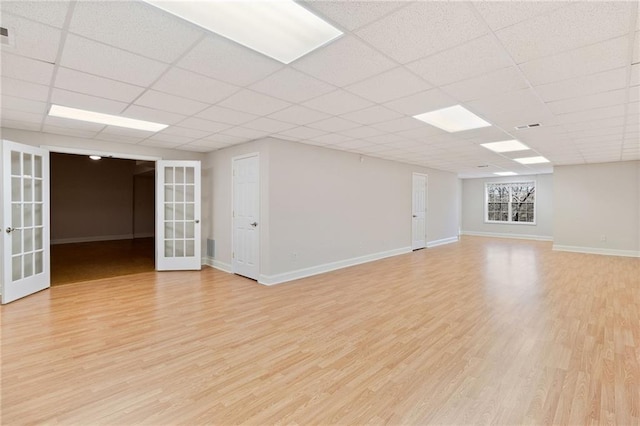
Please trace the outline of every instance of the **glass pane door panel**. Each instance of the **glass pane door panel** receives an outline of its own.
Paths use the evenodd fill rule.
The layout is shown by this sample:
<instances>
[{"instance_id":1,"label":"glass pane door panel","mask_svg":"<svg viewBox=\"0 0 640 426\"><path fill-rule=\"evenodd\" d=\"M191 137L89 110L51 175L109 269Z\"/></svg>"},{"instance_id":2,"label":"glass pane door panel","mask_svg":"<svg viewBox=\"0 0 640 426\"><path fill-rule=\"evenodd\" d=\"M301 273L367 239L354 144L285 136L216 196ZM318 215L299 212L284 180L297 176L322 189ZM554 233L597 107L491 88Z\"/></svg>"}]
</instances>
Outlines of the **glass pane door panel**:
<instances>
[{"instance_id":1,"label":"glass pane door panel","mask_svg":"<svg viewBox=\"0 0 640 426\"><path fill-rule=\"evenodd\" d=\"M11 154L11 174L15 176L18 176L22 174L21 171L22 170L21 165L21 156L20 152L12 151Z\"/></svg>"},{"instance_id":2,"label":"glass pane door panel","mask_svg":"<svg viewBox=\"0 0 640 426\"><path fill-rule=\"evenodd\" d=\"M183 202L184 200L184 185L176 185L175 188L175 201L178 202Z\"/></svg>"},{"instance_id":3,"label":"glass pane door panel","mask_svg":"<svg viewBox=\"0 0 640 426\"><path fill-rule=\"evenodd\" d=\"M32 204L28 203L24 204L23 205L23 219L24 227L29 227L33 226Z\"/></svg>"},{"instance_id":4,"label":"glass pane door panel","mask_svg":"<svg viewBox=\"0 0 640 426\"><path fill-rule=\"evenodd\" d=\"M42 250L43 248L43 227L39 227L34 229L34 246L35 250Z\"/></svg>"},{"instance_id":5,"label":"glass pane door panel","mask_svg":"<svg viewBox=\"0 0 640 426\"><path fill-rule=\"evenodd\" d=\"M35 274L38 274L43 272L43 252L41 251L37 251L34 256L34 260Z\"/></svg>"},{"instance_id":6,"label":"glass pane door panel","mask_svg":"<svg viewBox=\"0 0 640 426\"><path fill-rule=\"evenodd\" d=\"M11 198L12 202L18 202L22 201L22 191L21 178L17 177L12 177L12 193Z\"/></svg>"},{"instance_id":7,"label":"glass pane door panel","mask_svg":"<svg viewBox=\"0 0 640 426\"><path fill-rule=\"evenodd\" d=\"M185 205L185 220L190 221L191 221L195 220L194 209L194 204L192 203L190 203Z\"/></svg>"},{"instance_id":8,"label":"glass pane door panel","mask_svg":"<svg viewBox=\"0 0 640 426\"><path fill-rule=\"evenodd\" d=\"M34 179L34 196L33 200L37 202L42 202L42 180L40 179Z\"/></svg>"},{"instance_id":9,"label":"glass pane door panel","mask_svg":"<svg viewBox=\"0 0 640 426\"><path fill-rule=\"evenodd\" d=\"M12 231L11 235L12 243L12 254L14 255L18 255L22 253L22 230L18 229Z\"/></svg>"},{"instance_id":10,"label":"glass pane door panel","mask_svg":"<svg viewBox=\"0 0 640 426\"><path fill-rule=\"evenodd\" d=\"M38 155L34 155L34 177L38 178L42 178L42 157Z\"/></svg>"},{"instance_id":11,"label":"glass pane door panel","mask_svg":"<svg viewBox=\"0 0 640 426\"><path fill-rule=\"evenodd\" d=\"M32 253L28 253L23 255L23 268L24 266L23 274L23 278L25 278L29 277L33 275L33 255Z\"/></svg>"},{"instance_id":12,"label":"glass pane door panel","mask_svg":"<svg viewBox=\"0 0 640 426\"><path fill-rule=\"evenodd\" d=\"M12 221L11 226L14 227L21 227L22 225L22 213L21 204L14 204L16 203L12 204Z\"/></svg>"},{"instance_id":13,"label":"glass pane door panel","mask_svg":"<svg viewBox=\"0 0 640 426\"><path fill-rule=\"evenodd\" d=\"M194 256L195 248L194 240L186 240L185 243L185 255L188 256Z\"/></svg>"},{"instance_id":14,"label":"glass pane door panel","mask_svg":"<svg viewBox=\"0 0 640 426\"><path fill-rule=\"evenodd\" d=\"M42 204L35 204L33 205L34 215L34 226L41 226L43 225L42 220Z\"/></svg>"},{"instance_id":15,"label":"glass pane door panel","mask_svg":"<svg viewBox=\"0 0 640 426\"><path fill-rule=\"evenodd\" d=\"M23 181L23 187L24 185L23 192L23 201L31 201L33 200L32 195L32 179L28 178L24 178Z\"/></svg>"},{"instance_id":16,"label":"glass pane door panel","mask_svg":"<svg viewBox=\"0 0 640 426\"><path fill-rule=\"evenodd\" d=\"M184 208L185 210L184 204L180 203L176 203L175 206L175 220L184 220L185 216L185 213Z\"/></svg>"},{"instance_id":17,"label":"glass pane door panel","mask_svg":"<svg viewBox=\"0 0 640 426\"><path fill-rule=\"evenodd\" d=\"M23 251L26 252L32 252L33 250L33 229L31 228L25 228L23 232L23 244L24 242Z\"/></svg>"},{"instance_id":18,"label":"glass pane door panel","mask_svg":"<svg viewBox=\"0 0 640 426\"><path fill-rule=\"evenodd\" d=\"M185 170L185 183L190 184L194 184L194 168L192 167L186 167Z\"/></svg>"},{"instance_id":19,"label":"glass pane door panel","mask_svg":"<svg viewBox=\"0 0 640 426\"><path fill-rule=\"evenodd\" d=\"M174 256L173 245L173 240L166 240L165 238L164 246L165 250L164 251L165 257L172 257Z\"/></svg>"},{"instance_id":20,"label":"glass pane door panel","mask_svg":"<svg viewBox=\"0 0 640 426\"><path fill-rule=\"evenodd\" d=\"M32 155L30 154L23 154L23 176L28 177L30 177L29 178L33 176L32 167Z\"/></svg>"},{"instance_id":21,"label":"glass pane door panel","mask_svg":"<svg viewBox=\"0 0 640 426\"><path fill-rule=\"evenodd\" d=\"M15 281L20 280L22 277L22 256L17 255L19 256L14 256L12 259L12 280Z\"/></svg>"},{"instance_id":22,"label":"glass pane door panel","mask_svg":"<svg viewBox=\"0 0 640 426\"><path fill-rule=\"evenodd\" d=\"M184 183L184 168L182 167L176 167L175 170L175 183Z\"/></svg>"},{"instance_id":23,"label":"glass pane door panel","mask_svg":"<svg viewBox=\"0 0 640 426\"><path fill-rule=\"evenodd\" d=\"M192 185L187 185L185 189L185 201L190 202L194 202L194 186Z\"/></svg>"}]
</instances>

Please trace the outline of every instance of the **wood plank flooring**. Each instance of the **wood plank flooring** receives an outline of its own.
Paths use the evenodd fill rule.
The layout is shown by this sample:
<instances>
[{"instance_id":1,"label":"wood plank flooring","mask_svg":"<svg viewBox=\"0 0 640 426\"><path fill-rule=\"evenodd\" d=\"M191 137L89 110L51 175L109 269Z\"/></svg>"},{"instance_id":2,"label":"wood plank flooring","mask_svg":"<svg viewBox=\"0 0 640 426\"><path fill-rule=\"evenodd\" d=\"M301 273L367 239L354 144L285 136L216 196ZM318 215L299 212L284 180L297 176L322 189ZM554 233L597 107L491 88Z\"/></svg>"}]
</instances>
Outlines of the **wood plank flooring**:
<instances>
[{"instance_id":1,"label":"wood plank flooring","mask_svg":"<svg viewBox=\"0 0 640 426\"><path fill-rule=\"evenodd\" d=\"M138 238L135 239L93 242L51 245L51 284L56 285L93 280L153 271L155 270L155 238Z\"/></svg>"},{"instance_id":2,"label":"wood plank flooring","mask_svg":"<svg viewBox=\"0 0 640 426\"><path fill-rule=\"evenodd\" d=\"M466 237L458 243L420 251L272 287L208 268L200 272L152 272L117 278L59 286L2 307L2 424L156 425L241 424L486 424L639 425L640 417L640 259L554 252L546 242Z\"/></svg>"}]
</instances>

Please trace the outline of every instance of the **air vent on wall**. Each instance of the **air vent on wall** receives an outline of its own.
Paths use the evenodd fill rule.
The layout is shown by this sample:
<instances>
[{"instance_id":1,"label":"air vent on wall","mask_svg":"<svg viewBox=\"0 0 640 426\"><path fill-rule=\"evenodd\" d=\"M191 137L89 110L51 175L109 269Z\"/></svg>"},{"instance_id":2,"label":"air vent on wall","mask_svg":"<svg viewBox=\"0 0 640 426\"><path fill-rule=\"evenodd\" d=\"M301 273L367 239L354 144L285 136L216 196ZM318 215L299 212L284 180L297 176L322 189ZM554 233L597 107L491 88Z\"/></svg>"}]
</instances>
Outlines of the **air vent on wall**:
<instances>
[{"instance_id":1,"label":"air vent on wall","mask_svg":"<svg viewBox=\"0 0 640 426\"><path fill-rule=\"evenodd\" d=\"M14 47L14 36L13 31L8 28L2 27L0 27L0 44L3 46L10 47Z\"/></svg>"},{"instance_id":2,"label":"air vent on wall","mask_svg":"<svg viewBox=\"0 0 640 426\"><path fill-rule=\"evenodd\" d=\"M531 123L533 124L522 125L520 126L516 126L515 129L519 130L538 127L540 126L540 123Z\"/></svg>"}]
</instances>

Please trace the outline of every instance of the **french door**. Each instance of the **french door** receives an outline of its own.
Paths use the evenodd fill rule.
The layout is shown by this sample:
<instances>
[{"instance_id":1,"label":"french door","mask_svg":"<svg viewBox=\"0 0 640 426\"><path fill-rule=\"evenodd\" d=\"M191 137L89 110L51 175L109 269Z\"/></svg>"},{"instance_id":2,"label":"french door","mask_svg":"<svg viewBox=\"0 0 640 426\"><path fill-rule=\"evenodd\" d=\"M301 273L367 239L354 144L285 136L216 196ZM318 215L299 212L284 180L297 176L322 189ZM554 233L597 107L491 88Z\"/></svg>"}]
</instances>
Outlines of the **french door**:
<instances>
[{"instance_id":1,"label":"french door","mask_svg":"<svg viewBox=\"0 0 640 426\"><path fill-rule=\"evenodd\" d=\"M201 226L200 222L201 206L201 167L199 161L156 161L156 270L201 270Z\"/></svg>"},{"instance_id":2,"label":"french door","mask_svg":"<svg viewBox=\"0 0 640 426\"><path fill-rule=\"evenodd\" d=\"M50 287L50 237L49 168L49 151L35 147L2 140L2 221L2 272L1 299L4 304Z\"/></svg>"},{"instance_id":3,"label":"french door","mask_svg":"<svg viewBox=\"0 0 640 426\"><path fill-rule=\"evenodd\" d=\"M259 194L259 157L257 153L246 156L233 158L233 210L232 214L233 238L232 269L234 273L257 280L259 275Z\"/></svg>"},{"instance_id":4,"label":"french door","mask_svg":"<svg viewBox=\"0 0 640 426\"><path fill-rule=\"evenodd\" d=\"M426 247L426 211L427 189L427 175L413 173L412 198L412 251Z\"/></svg>"}]
</instances>

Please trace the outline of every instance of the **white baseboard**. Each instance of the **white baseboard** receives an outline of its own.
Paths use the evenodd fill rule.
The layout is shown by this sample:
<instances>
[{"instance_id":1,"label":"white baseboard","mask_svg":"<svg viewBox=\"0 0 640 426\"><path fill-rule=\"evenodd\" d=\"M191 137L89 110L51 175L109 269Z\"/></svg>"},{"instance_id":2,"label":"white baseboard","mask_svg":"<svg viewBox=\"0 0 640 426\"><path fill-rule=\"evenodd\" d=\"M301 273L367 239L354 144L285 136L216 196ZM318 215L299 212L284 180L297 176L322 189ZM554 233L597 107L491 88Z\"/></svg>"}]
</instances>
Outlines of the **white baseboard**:
<instances>
[{"instance_id":1,"label":"white baseboard","mask_svg":"<svg viewBox=\"0 0 640 426\"><path fill-rule=\"evenodd\" d=\"M461 235L478 236L489 237L502 238L521 239L543 241L553 241L553 236L545 236L525 234L498 233L468 231L461 231Z\"/></svg>"},{"instance_id":2,"label":"white baseboard","mask_svg":"<svg viewBox=\"0 0 640 426\"><path fill-rule=\"evenodd\" d=\"M258 280L259 284L269 285L273 285L282 283L307 277L324 273L381 259L411 252L411 247L400 248L372 254L319 265L283 273L269 276L261 274Z\"/></svg>"},{"instance_id":3,"label":"white baseboard","mask_svg":"<svg viewBox=\"0 0 640 426\"><path fill-rule=\"evenodd\" d=\"M561 251L582 253L589 254L593 254L614 256L635 257L640 257L640 251L628 250L624 250L601 248L574 246L558 245L554 244L552 249L555 251Z\"/></svg>"},{"instance_id":4,"label":"white baseboard","mask_svg":"<svg viewBox=\"0 0 640 426\"><path fill-rule=\"evenodd\" d=\"M232 265L224 262L222 262L211 257L203 257L202 262L203 265L207 265L224 272L228 273L232 273Z\"/></svg>"},{"instance_id":5,"label":"white baseboard","mask_svg":"<svg viewBox=\"0 0 640 426\"><path fill-rule=\"evenodd\" d=\"M52 239L50 242L51 245L63 244L76 243L91 242L110 241L133 239L135 235L131 234L123 234L119 235L99 236L84 237L72 238Z\"/></svg>"},{"instance_id":6,"label":"white baseboard","mask_svg":"<svg viewBox=\"0 0 640 426\"><path fill-rule=\"evenodd\" d=\"M455 237L451 237L432 241L428 241L426 247L429 248L437 247L437 246L458 242L460 237L456 236Z\"/></svg>"}]
</instances>

